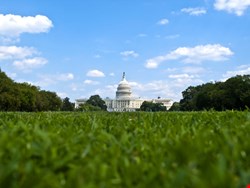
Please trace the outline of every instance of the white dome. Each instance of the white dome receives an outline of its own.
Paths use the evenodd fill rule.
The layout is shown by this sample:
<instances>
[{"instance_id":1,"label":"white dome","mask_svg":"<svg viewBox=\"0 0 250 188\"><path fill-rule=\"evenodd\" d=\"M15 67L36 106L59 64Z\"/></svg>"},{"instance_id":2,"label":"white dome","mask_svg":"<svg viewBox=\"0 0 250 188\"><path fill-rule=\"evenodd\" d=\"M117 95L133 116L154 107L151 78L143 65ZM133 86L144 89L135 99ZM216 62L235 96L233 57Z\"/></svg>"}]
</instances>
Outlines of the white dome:
<instances>
[{"instance_id":1,"label":"white dome","mask_svg":"<svg viewBox=\"0 0 250 188\"><path fill-rule=\"evenodd\" d=\"M116 98L119 99L127 99L131 97L131 88L129 84L125 78L125 73L123 73L123 75L122 79L117 88L116 94Z\"/></svg>"}]
</instances>

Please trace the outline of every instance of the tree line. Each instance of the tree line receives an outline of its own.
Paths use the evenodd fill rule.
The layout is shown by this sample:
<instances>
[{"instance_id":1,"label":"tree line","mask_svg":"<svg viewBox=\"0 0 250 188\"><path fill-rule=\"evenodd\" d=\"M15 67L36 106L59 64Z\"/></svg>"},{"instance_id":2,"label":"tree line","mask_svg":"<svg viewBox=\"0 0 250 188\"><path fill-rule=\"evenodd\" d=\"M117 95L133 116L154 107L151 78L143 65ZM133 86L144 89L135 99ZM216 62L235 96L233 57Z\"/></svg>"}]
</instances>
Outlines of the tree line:
<instances>
[{"instance_id":1,"label":"tree line","mask_svg":"<svg viewBox=\"0 0 250 188\"><path fill-rule=\"evenodd\" d=\"M179 102L174 103L170 110L175 111L193 111L210 110L212 109L217 111L230 110L244 110L250 108L250 75L245 75L241 76L240 75L230 78L224 82L208 83L196 86L191 86L181 93L183 97Z\"/></svg>"},{"instance_id":2,"label":"tree line","mask_svg":"<svg viewBox=\"0 0 250 188\"><path fill-rule=\"evenodd\" d=\"M52 111L65 110L74 109L74 104L69 102L69 98L65 98L63 101L55 92L46 91L44 90L40 90L40 88L27 83L17 83L8 77L4 72L0 70L0 111L24 111L28 112L37 111Z\"/></svg>"},{"instance_id":3,"label":"tree line","mask_svg":"<svg viewBox=\"0 0 250 188\"><path fill-rule=\"evenodd\" d=\"M89 98L86 103L82 105L77 109L75 109L75 104L71 102L68 97L62 99L54 92L42 90L38 87L27 83L17 83L10 79L0 68L0 111L17 111L28 112L51 111L106 111L107 107L105 103L99 95L94 95Z\"/></svg>"}]
</instances>

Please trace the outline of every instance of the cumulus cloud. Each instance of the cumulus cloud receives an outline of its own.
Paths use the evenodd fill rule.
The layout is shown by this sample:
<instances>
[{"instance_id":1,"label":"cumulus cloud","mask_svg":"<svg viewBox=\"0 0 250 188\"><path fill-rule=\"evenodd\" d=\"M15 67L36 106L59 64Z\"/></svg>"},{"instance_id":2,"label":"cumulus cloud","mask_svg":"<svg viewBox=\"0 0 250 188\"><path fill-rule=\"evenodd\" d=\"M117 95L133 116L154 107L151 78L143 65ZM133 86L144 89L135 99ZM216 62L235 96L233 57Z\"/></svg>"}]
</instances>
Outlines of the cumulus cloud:
<instances>
[{"instance_id":1,"label":"cumulus cloud","mask_svg":"<svg viewBox=\"0 0 250 188\"><path fill-rule=\"evenodd\" d=\"M105 74L102 72L98 70L92 70L88 71L86 75L89 77L105 77Z\"/></svg>"},{"instance_id":2,"label":"cumulus cloud","mask_svg":"<svg viewBox=\"0 0 250 188\"><path fill-rule=\"evenodd\" d=\"M27 47L8 46L0 46L0 61L3 60L8 60L19 59L23 59L34 55L39 53L33 48Z\"/></svg>"},{"instance_id":3,"label":"cumulus cloud","mask_svg":"<svg viewBox=\"0 0 250 188\"><path fill-rule=\"evenodd\" d=\"M98 85L100 83L98 81L88 80L88 79L84 81L84 84L89 85Z\"/></svg>"},{"instance_id":4,"label":"cumulus cloud","mask_svg":"<svg viewBox=\"0 0 250 188\"><path fill-rule=\"evenodd\" d=\"M36 68L38 68L46 64L47 62L47 60L41 57L36 57L34 58L28 59L18 60L14 61L13 65L17 68L21 70L29 71L30 70Z\"/></svg>"},{"instance_id":5,"label":"cumulus cloud","mask_svg":"<svg viewBox=\"0 0 250 188\"><path fill-rule=\"evenodd\" d=\"M216 0L214 4L215 9L220 10L220 11L223 10L227 11L227 12L236 14L237 16L241 16L243 15L245 10L250 6L250 0Z\"/></svg>"},{"instance_id":6,"label":"cumulus cloud","mask_svg":"<svg viewBox=\"0 0 250 188\"><path fill-rule=\"evenodd\" d=\"M180 60L185 63L201 63L205 61L224 61L228 59L228 57L233 55L233 53L230 49L219 44L209 44L207 45L200 45L193 47L180 47L173 51L165 55L155 57L147 60L145 67L151 69L156 68L160 65L159 64L165 61L176 60Z\"/></svg>"},{"instance_id":7,"label":"cumulus cloud","mask_svg":"<svg viewBox=\"0 0 250 188\"><path fill-rule=\"evenodd\" d=\"M171 83L172 87L179 88L184 88L181 90L183 90L190 85L195 85L203 83L203 82L199 77L198 75L194 75L185 73L181 74L175 74L169 75L169 78L174 80L172 84Z\"/></svg>"},{"instance_id":8,"label":"cumulus cloud","mask_svg":"<svg viewBox=\"0 0 250 188\"><path fill-rule=\"evenodd\" d=\"M194 78L195 76L194 75L184 74L175 74L173 75L169 75L169 78L178 79L185 79Z\"/></svg>"},{"instance_id":9,"label":"cumulus cloud","mask_svg":"<svg viewBox=\"0 0 250 188\"><path fill-rule=\"evenodd\" d=\"M155 81L150 82L142 84L142 83L137 82L133 81L129 82L130 87L131 86L133 93L133 97L150 98L156 98L159 96L166 98L167 97L171 98L176 97L176 95L173 89L169 83L168 81L159 80L155 80ZM116 87L112 87L114 88L114 92L116 91L117 85ZM147 93L147 96L145 96L145 93Z\"/></svg>"},{"instance_id":10,"label":"cumulus cloud","mask_svg":"<svg viewBox=\"0 0 250 188\"><path fill-rule=\"evenodd\" d=\"M69 95L67 93L63 92L56 92L59 97L62 98L62 99L67 97Z\"/></svg>"},{"instance_id":11,"label":"cumulus cloud","mask_svg":"<svg viewBox=\"0 0 250 188\"><path fill-rule=\"evenodd\" d=\"M132 51L124 51L119 54L125 57L134 57L135 58L139 56L138 53L134 52L136 51L130 50Z\"/></svg>"},{"instance_id":12,"label":"cumulus cloud","mask_svg":"<svg viewBox=\"0 0 250 188\"><path fill-rule=\"evenodd\" d=\"M238 69L231 71L227 71L223 76L224 79L229 79L227 78L233 77L237 75L250 75L250 65L243 65L238 67L236 68Z\"/></svg>"},{"instance_id":13,"label":"cumulus cloud","mask_svg":"<svg viewBox=\"0 0 250 188\"><path fill-rule=\"evenodd\" d=\"M172 79L171 83L171 87L175 88L175 91L178 91L180 93L188 87L188 86L193 85L198 85L204 83L203 80L200 79L199 76L190 74L173 74L168 77Z\"/></svg>"},{"instance_id":14,"label":"cumulus cloud","mask_svg":"<svg viewBox=\"0 0 250 188\"><path fill-rule=\"evenodd\" d=\"M19 38L15 38L11 37L3 36L0 35L0 44L5 45L12 45L17 43L21 41L20 40Z\"/></svg>"},{"instance_id":15,"label":"cumulus cloud","mask_svg":"<svg viewBox=\"0 0 250 188\"><path fill-rule=\"evenodd\" d=\"M105 87L96 89L96 90L88 94L88 96L90 96L94 94L98 94L99 95L103 98L104 98L108 97L113 98L115 97L115 93L117 88L117 85L106 85Z\"/></svg>"},{"instance_id":16,"label":"cumulus cloud","mask_svg":"<svg viewBox=\"0 0 250 188\"><path fill-rule=\"evenodd\" d=\"M34 85L38 85L42 87L45 87L56 84L60 82L66 82L74 79L74 75L71 73L57 73L52 75L48 74L43 74L39 75L39 81L35 82Z\"/></svg>"},{"instance_id":17,"label":"cumulus cloud","mask_svg":"<svg viewBox=\"0 0 250 188\"><path fill-rule=\"evenodd\" d=\"M0 41L2 44L9 45L20 41L19 36L23 33L39 33L48 32L53 25L51 20L47 17L42 15L30 16L24 16L9 14L3 15L5 14L0 14ZM0 61L9 60L14 61L13 65L17 68L24 71L29 71L34 68L38 68L47 63L46 59L41 57L37 57L37 55L40 55L38 51L31 47L6 46L0 46Z\"/></svg>"},{"instance_id":18,"label":"cumulus cloud","mask_svg":"<svg viewBox=\"0 0 250 188\"><path fill-rule=\"evenodd\" d=\"M74 74L70 73L66 73L64 74L60 74L56 76L57 78L56 79L60 81L64 81L73 80L74 78Z\"/></svg>"},{"instance_id":19,"label":"cumulus cloud","mask_svg":"<svg viewBox=\"0 0 250 188\"><path fill-rule=\"evenodd\" d=\"M52 21L47 17L42 15L37 15L33 17L31 16L24 16L8 14L6 15L0 14L0 35L4 36L17 37L21 34L24 33L37 33L48 32L51 27L53 27Z\"/></svg>"},{"instance_id":20,"label":"cumulus cloud","mask_svg":"<svg viewBox=\"0 0 250 188\"><path fill-rule=\"evenodd\" d=\"M181 9L181 12L188 13L190 15L198 16L204 14L208 13L207 12L205 8L199 7L195 7L197 8L185 8Z\"/></svg>"},{"instance_id":21,"label":"cumulus cloud","mask_svg":"<svg viewBox=\"0 0 250 188\"><path fill-rule=\"evenodd\" d=\"M165 18L160 20L156 23L159 25L167 25L169 22L169 20Z\"/></svg>"},{"instance_id":22,"label":"cumulus cloud","mask_svg":"<svg viewBox=\"0 0 250 188\"><path fill-rule=\"evenodd\" d=\"M22 70L23 71L31 71L31 69L38 68L46 64L47 64L47 60L45 58L41 57L37 57L35 56L40 54L39 53L35 48L30 47L26 47L8 46L0 46L0 61L10 60L13 61L13 65L18 69Z\"/></svg>"},{"instance_id":23,"label":"cumulus cloud","mask_svg":"<svg viewBox=\"0 0 250 188\"><path fill-rule=\"evenodd\" d=\"M189 67L184 67L182 68L182 72L190 74L201 74L205 72L206 71L203 67L199 67L187 66Z\"/></svg>"}]
</instances>

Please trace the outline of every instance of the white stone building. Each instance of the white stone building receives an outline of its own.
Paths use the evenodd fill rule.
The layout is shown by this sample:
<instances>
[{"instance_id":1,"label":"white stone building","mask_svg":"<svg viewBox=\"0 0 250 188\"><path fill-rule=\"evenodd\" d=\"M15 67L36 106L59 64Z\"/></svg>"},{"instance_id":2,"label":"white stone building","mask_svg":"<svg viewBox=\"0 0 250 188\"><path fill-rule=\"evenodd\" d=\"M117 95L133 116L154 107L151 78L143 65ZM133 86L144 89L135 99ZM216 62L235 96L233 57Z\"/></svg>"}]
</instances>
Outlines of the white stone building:
<instances>
[{"instance_id":1,"label":"white stone building","mask_svg":"<svg viewBox=\"0 0 250 188\"><path fill-rule=\"evenodd\" d=\"M135 111L140 108L140 107L144 101L146 101L156 103L163 103L164 106L166 106L167 110L172 106L173 102L172 100L168 99L160 99L162 98L154 99L146 99L136 98L132 97L132 93L131 88L125 77L125 73L123 73L123 75L122 79L119 84L117 88L116 94L116 98L114 99L104 99L105 102L107 107L107 110L111 112L131 112ZM87 99L77 99L75 103L76 108L79 107L80 104L84 104L85 103Z\"/></svg>"}]
</instances>

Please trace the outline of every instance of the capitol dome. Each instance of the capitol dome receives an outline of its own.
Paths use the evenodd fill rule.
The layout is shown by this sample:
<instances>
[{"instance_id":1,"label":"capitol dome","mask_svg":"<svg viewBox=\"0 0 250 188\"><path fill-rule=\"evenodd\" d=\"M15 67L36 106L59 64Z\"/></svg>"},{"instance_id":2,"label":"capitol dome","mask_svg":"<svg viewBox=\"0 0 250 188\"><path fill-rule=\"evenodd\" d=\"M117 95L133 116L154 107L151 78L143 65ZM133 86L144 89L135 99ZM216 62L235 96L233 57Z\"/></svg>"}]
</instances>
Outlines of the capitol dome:
<instances>
[{"instance_id":1,"label":"capitol dome","mask_svg":"<svg viewBox=\"0 0 250 188\"><path fill-rule=\"evenodd\" d=\"M122 79L117 88L116 94L116 98L119 99L129 99L131 96L131 88L125 77L125 73L123 73L123 75Z\"/></svg>"}]
</instances>

